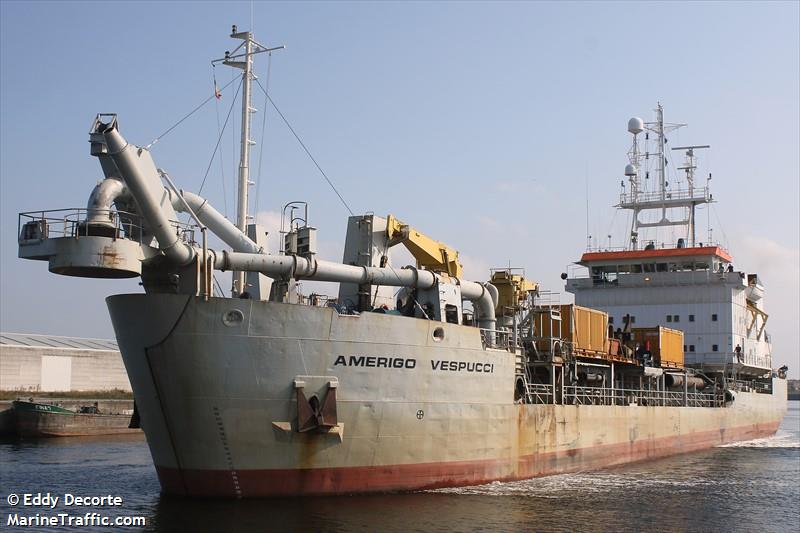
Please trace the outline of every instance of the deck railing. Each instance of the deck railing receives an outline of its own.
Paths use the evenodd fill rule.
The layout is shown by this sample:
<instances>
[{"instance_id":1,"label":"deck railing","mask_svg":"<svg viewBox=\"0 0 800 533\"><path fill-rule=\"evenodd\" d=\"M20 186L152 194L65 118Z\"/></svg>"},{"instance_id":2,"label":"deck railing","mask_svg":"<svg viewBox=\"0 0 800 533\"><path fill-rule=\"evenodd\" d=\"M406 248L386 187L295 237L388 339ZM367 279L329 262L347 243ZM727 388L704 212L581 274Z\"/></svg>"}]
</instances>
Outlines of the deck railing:
<instances>
[{"instance_id":1,"label":"deck railing","mask_svg":"<svg viewBox=\"0 0 800 533\"><path fill-rule=\"evenodd\" d=\"M140 215L112 209L106 210L92 210L92 214L85 208L68 208L64 209L34 211L20 213L18 217L18 243L22 245L35 243L52 238L68 237L77 238L94 235L97 231L96 226L85 223L91 214L96 215L99 213L108 218L102 222L108 230L108 237L130 239L142 243L142 237L145 233ZM194 232L195 226L177 221L170 221L177 236L184 242L191 244L196 244Z\"/></svg>"},{"instance_id":2,"label":"deck railing","mask_svg":"<svg viewBox=\"0 0 800 533\"><path fill-rule=\"evenodd\" d=\"M675 202L691 200L708 202L711 198L708 187L696 187L690 188L676 188L665 192L659 191L648 191L626 192L620 193L619 200L619 204L623 206L645 204L649 203L661 205L662 202Z\"/></svg>"},{"instance_id":3,"label":"deck railing","mask_svg":"<svg viewBox=\"0 0 800 533\"><path fill-rule=\"evenodd\" d=\"M528 403L541 404L584 405L629 405L652 406L723 407L725 402L724 392L708 392L640 389L576 386L555 386L547 384L528 384Z\"/></svg>"}]
</instances>

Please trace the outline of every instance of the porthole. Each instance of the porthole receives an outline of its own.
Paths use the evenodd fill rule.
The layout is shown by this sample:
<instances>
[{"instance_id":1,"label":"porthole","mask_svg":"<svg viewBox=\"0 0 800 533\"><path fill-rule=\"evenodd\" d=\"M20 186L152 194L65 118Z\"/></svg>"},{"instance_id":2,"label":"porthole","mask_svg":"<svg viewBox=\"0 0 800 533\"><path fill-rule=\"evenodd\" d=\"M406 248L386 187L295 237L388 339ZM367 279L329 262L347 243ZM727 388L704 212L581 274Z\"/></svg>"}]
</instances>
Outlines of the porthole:
<instances>
[{"instance_id":1,"label":"porthole","mask_svg":"<svg viewBox=\"0 0 800 533\"><path fill-rule=\"evenodd\" d=\"M439 342L443 340L445 336L444 329L441 327L436 327L433 332L433 337L434 341Z\"/></svg>"},{"instance_id":2,"label":"porthole","mask_svg":"<svg viewBox=\"0 0 800 533\"><path fill-rule=\"evenodd\" d=\"M223 324L229 327L233 327L241 325L243 321L244 317L243 312L237 309L233 309L223 314L222 319Z\"/></svg>"}]
</instances>

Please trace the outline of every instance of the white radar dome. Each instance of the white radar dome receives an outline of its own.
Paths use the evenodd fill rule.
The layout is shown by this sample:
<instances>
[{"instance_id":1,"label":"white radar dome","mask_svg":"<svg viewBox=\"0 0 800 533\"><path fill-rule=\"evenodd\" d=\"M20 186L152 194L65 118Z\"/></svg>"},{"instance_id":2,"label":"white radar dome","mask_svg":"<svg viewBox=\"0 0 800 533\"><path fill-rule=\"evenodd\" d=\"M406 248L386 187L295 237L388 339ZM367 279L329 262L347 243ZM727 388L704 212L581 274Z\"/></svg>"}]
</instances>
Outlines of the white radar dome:
<instances>
[{"instance_id":1,"label":"white radar dome","mask_svg":"<svg viewBox=\"0 0 800 533\"><path fill-rule=\"evenodd\" d=\"M642 119L637 117L632 117L628 122L628 131L635 135L644 131L644 124Z\"/></svg>"},{"instance_id":2,"label":"white radar dome","mask_svg":"<svg viewBox=\"0 0 800 533\"><path fill-rule=\"evenodd\" d=\"M638 172L638 170L636 166L632 164L628 164L625 168L625 176L636 176Z\"/></svg>"}]
</instances>

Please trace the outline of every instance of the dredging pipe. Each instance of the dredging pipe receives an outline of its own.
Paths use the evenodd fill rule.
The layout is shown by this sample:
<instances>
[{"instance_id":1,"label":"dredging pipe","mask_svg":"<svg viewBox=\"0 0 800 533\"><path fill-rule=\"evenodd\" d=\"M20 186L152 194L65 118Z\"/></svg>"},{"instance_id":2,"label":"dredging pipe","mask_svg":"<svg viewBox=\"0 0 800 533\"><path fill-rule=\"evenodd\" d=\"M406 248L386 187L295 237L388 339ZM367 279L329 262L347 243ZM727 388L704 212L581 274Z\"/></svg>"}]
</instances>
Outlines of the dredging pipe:
<instances>
[{"instance_id":1,"label":"dredging pipe","mask_svg":"<svg viewBox=\"0 0 800 533\"><path fill-rule=\"evenodd\" d=\"M262 253L258 254L222 251L216 258L215 268L222 270L229 270L259 272L272 277L290 277L320 281L405 287L428 289L433 287L440 276L430 271L409 267L399 269L348 265L298 256L277 256ZM450 278L460 285L462 298L472 301L478 313L479 327L491 330L495 329L496 320L494 315L495 301L492 296L498 290L492 285Z\"/></svg>"},{"instance_id":2,"label":"dredging pipe","mask_svg":"<svg viewBox=\"0 0 800 533\"><path fill-rule=\"evenodd\" d=\"M141 216L151 234L158 240L159 247L170 261L180 265L187 265L196 257L193 248L180 240L170 221L177 218L165 189L162 184L152 159L148 151L127 143L119 132L115 117L109 124L98 122L93 133L102 133L110 156L118 169L121 176L135 200Z\"/></svg>"},{"instance_id":3,"label":"dredging pipe","mask_svg":"<svg viewBox=\"0 0 800 533\"><path fill-rule=\"evenodd\" d=\"M686 380L688 387L693 387L699 390L706 387L706 381L699 377L693 376L685 376L681 374L666 373L664 377L666 388L682 388Z\"/></svg>"},{"instance_id":4,"label":"dredging pipe","mask_svg":"<svg viewBox=\"0 0 800 533\"><path fill-rule=\"evenodd\" d=\"M236 252L251 253L255 254L266 253L259 246L243 233L231 222L215 209L205 198L181 189L180 194L199 220L224 242ZM181 212L187 212L185 205L173 191L165 189L175 210ZM163 175L164 171L158 170Z\"/></svg>"},{"instance_id":5,"label":"dredging pipe","mask_svg":"<svg viewBox=\"0 0 800 533\"><path fill-rule=\"evenodd\" d=\"M277 256L266 254L238 228L234 226L202 198L187 192L181 192L182 201L161 183L160 175L148 151L127 143L118 130L115 116L108 124L97 120L91 133L96 137L102 136L109 155L119 171L120 176L135 200L140 214L148 229L158 240L159 247L169 260L183 266L194 260L196 253L192 247L179 239L170 221L177 219L173 206L186 203L202 223L236 251L230 252L203 252L214 264L214 268L224 270L259 272L272 277L307 279L323 281L408 287L433 288L441 276L432 272L411 267L401 269L355 266L295 256ZM479 327L491 330L496 329L495 309L497 301L497 289L489 283L484 284L450 278L461 287L462 298L472 301L478 315Z\"/></svg>"},{"instance_id":6,"label":"dredging pipe","mask_svg":"<svg viewBox=\"0 0 800 533\"><path fill-rule=\"evenodd\" d=\"M87 218L86 223L90 226L100 226L114 228L114 223L112 214L112 206L116 200L127 192L126 187L121 179L112 177L113 178L107 178L99 182L92 191L87 203Z\"/></svg>"}]
</instances>

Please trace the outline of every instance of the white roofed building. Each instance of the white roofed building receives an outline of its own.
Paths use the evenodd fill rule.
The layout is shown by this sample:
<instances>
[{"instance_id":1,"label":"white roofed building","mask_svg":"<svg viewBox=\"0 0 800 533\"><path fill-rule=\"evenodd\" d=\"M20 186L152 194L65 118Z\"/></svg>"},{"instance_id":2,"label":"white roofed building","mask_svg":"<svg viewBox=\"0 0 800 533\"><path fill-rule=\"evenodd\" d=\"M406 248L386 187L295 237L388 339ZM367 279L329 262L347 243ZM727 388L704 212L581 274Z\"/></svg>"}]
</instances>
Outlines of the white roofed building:
<instances>
[{"instance_id":1,"label":"white roofed building","mask_svg":"<svg viewBox=\"0 0 800 533\"><path fill-rule=\"evenodd\" d=\"M116 341L34 334L0 333L0 390L7 391L45 392L109 391L113 390L132 391Z\"/></svg>"}]
</instances>

